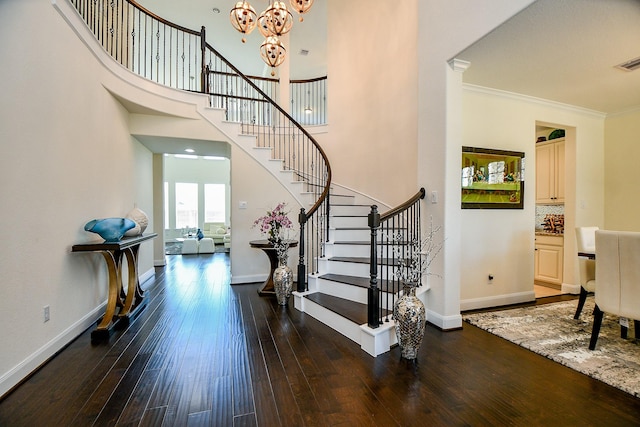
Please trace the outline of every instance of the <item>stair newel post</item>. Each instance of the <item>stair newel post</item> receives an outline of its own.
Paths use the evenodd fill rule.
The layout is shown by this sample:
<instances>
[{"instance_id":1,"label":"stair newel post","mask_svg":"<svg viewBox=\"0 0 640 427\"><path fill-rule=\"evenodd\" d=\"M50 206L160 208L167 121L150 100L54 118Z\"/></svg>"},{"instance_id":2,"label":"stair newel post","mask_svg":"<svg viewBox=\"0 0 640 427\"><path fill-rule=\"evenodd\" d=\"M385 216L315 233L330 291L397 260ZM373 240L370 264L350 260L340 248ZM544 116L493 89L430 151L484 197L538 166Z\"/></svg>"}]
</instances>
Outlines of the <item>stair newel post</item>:
<instances>
[{"instance_id":1,"label":"stair newel post","mask_svg":"<svg viewBox=\"0 0 640 427\"><path fill-rule=\"evenodd\" d=\"M206 83L208 79L208 73L206 73L206 68L205 64L206 64L205 58L206 54L206 37L205 26L201 26L200 38L201 42L201 93L206 93Z\"/></svg>"},{"instance_id":2,"label":"stair newel post","mask_svg":"<svg viewBox=\"0 0 640 427\"><path fill-rule=\"evenodd\" d=\"M377 231L380 226L380 215L375 204L371 206L371 211L368 216L368 224L371 232L370 253L370 285L368 291L368 326L372 328L376 328L380 326L379 306L380 308L379 297L379 292L377 276Z\"/></svg>"},{"instance_id":3,"label":"stair newel post","mask_svg":"<svg viewBox=\"0 0 640 427\"><path fill-rule=\"evenodd\" d=\"M306 292L306 277L305 254L305 225L307 218L304 208L301 207L298 220L300 225L299 248L299 262L297 272L297 292Z\"/></svg>"}]
</instances>

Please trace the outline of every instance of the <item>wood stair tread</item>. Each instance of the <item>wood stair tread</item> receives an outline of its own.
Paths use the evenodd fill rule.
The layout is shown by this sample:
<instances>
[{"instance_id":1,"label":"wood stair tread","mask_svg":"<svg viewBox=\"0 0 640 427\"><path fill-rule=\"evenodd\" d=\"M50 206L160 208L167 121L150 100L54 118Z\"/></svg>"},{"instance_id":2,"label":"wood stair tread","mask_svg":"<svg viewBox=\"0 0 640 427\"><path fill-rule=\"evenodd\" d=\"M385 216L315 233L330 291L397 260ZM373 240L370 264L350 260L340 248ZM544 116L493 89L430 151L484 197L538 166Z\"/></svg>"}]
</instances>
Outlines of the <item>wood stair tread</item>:
<instances>
[{"instance_id":1,"label":"wood stair tread","mask_svg":"<svg viewBox=\"0 0 640 427\"><path fill-rule=\"evenodd\" d=\"M317 277L322 279L345 284L359 287L364 288L369 288L370 284L370 279L363 277L328 273ZM383 292L393 292L393 282L386 280L378 280L378 288Z\"/></svg>"},{"instance_id":2,"label":"wood stair tread","mask_svg":"<svg viewBox=\"0 0 640 427\"><path fill-rule=\"evenodd\" d=\"M317 292L316 293L303 296L307 299L359 325L363 324L367 324L367 305L341 298ZM391 313L389 310L383 310L383 317Z\"/></svg>"}]
</instances>

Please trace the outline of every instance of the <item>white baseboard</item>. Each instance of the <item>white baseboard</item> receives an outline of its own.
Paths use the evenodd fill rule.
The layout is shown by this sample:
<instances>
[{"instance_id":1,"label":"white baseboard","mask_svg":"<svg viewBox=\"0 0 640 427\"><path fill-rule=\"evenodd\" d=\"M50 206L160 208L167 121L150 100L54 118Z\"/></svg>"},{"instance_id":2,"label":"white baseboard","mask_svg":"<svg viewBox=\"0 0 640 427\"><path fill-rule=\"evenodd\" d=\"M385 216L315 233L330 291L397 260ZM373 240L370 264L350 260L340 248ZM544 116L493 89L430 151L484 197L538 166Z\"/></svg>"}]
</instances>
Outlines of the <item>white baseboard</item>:
<instances>
[{"instance_id":1,"label":"white baseboard","mask_svg":"<svg viewBox=\"0 0 640 427\"><path fill-rule=\"evenodd\" d=\"M515 304L535 301L535 293L532 289L531 291L491 296L479 298L463 300L460 301L460 307L461 311L471 310Z\"/></svg>"},{"instance_id":2,"label":"white baseboard","mask_svg":"<svg viewBox=\"0 0 640 427\"><path fill-rule=\"evenodd\" d=\"M141 284L154 277L155 275L155 271L152 267L145 272L139 275L139 281Z\"/></svg>"},{"instance_id":3,"label":"white baseboard","mask_svg":"<svg viewBox=\"0 0 640 427\"><path fill-rule=\"evenodd\" d=\"M236 275L232 275L231 284L257 283L263 282L267 279L268 275L266 274L258 274L256 275L244 275L240 276Z\"/></svg>"},{"instance_id":4,"label":"white baseboard","mask_svg":"<svg viewBox=\"0 0 640 427\"><path fill-rule=\"evenodd\" d=\"M565 293L574 294L579 294L580 292L581 285L577 284L577 285L565 283L562 283L561 288L561 292Z\"/></svg>"},{"instance_id":5,"label":"white baseboard","mask_svg":"<svg viewBox=\"0 0 640 427\"><path fill-rule=\"evenodd\" d=\"M0 397L9 391L27 377L58 352L89 328L95 324L100 317L104 314L107 302L105 301L80 319L13 368L0 377ZM140 283L143 283L155 276L155 270L151 268L139 276Z\"/></svg>"},{"instance_id":6,"label":"white baseboard","mask_svg":"<svg viewBox=\"0 0 640 427\"><path fill-rule=\"evenodd\" d=\"M63 348L95 323L104 313L106 305L106 301L97 307L43 346L20 363L0 377L0 397L2 397L9 391Z\"/></svg>"},{"instance_id":7,"label":"white baseboard","mask_svg":"<svg viewBox=\"0 0 640 427\"><path fill-rule=\"evenodd\" d=\"M443 316L440 314L431 310L427 310L427 321L432 324L443 330L449 330L458 329L462 327L462 317L459 313L455 315L447 316Z\"/></svg>"}]
</instances>

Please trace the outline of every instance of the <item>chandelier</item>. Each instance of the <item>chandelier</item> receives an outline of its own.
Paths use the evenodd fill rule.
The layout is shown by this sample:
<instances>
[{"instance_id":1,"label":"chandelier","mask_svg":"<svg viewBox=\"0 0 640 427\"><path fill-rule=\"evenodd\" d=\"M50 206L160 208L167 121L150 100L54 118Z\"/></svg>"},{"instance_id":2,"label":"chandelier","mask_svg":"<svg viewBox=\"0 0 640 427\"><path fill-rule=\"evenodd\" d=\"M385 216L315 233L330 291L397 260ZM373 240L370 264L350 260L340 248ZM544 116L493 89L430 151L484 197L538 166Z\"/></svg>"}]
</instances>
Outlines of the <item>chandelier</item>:
<instances>
[{"instance_id":1,"label":"chandelier","mask_svg":"<svg viewBox=\"0 0 640 427\"><path fill-rule=\"evenodd\" d=\"M283 1L270 0L268 7L258 16L254 8L246 1L240 1L230 10L230 21L234 28L245 36L251 33L256 26L265 39L260 48L260 54L265 63L272 68L271 76L275 75L274 68L282 64L286 56L286 51L279 38L290 31L293 25L293 16ZM314 0L289 0L291 7L300 15L299 20L303 21L303 15L311 8ZM243 35L242 42L246 43L246 39Z\"/></svg>"}]
</instances>

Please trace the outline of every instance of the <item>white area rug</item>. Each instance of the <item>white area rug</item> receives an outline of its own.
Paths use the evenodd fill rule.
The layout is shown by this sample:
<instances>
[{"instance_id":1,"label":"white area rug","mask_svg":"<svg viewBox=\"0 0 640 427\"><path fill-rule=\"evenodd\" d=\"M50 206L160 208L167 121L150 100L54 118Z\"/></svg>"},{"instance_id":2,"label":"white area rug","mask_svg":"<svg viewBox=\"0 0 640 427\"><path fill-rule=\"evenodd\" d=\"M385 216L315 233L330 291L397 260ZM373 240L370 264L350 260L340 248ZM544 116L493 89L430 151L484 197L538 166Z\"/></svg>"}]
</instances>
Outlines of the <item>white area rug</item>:
<instances>
[{"instance_id":1,"label":"white area rug","mask_svg":"<svg viewBox=\"0 0 640 427\"><path fill-rule=\"evenodd\" d=\"M577 300L568 301L500 311L463 315L464 321L571 368L622 390L640 398L640 342L634 339L635 335L632 320L630 323L627 340L620 338L620 327L618 317L605 314L596 349L592 351L588 349L592 328L594 301L593 297L588 297L579 320L572 319L577 305Z\"/></svg>"}]
</instances>

